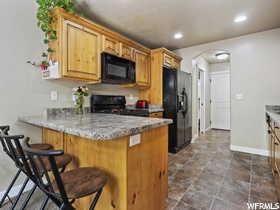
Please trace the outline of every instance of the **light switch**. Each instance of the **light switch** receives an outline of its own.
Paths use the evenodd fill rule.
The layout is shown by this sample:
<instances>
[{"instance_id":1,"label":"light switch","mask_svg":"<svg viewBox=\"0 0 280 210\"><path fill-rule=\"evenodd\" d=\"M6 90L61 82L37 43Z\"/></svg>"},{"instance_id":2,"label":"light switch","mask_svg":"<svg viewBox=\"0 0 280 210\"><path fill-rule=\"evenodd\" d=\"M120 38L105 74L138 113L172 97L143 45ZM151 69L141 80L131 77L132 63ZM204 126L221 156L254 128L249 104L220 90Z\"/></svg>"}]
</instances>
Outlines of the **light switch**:
<instances>
[{"instance_id":1,"label":"light switch","mask_svg":"<svg viewBox=\"0 0 280 210\"><path fill-rule=\"evenodd\" d=\"M51 101L57 101L58 97L58 92L56 91L51 91L50 97L51 99Z\"/></svg>"},{"instance_id":2,"label":"light switch","mask_svg":"<svg viewBox=\"0 0 280 210\"><path fill-rule=\"evenodd\" d=\"M235 95L236 100L243 100L243 94L241 93L239 93Z\"/></svg>"},{"instance_id":3,"label":"light switch","mask_svg":"<svg viewBox=\"0 0 280 210\"><path fill-rule=\"evenodd\" d=\"M141 143L141 136L139 133L138 135L130 136L130 140L129 145L131 147Z\"/></svg>"}]
</instances>

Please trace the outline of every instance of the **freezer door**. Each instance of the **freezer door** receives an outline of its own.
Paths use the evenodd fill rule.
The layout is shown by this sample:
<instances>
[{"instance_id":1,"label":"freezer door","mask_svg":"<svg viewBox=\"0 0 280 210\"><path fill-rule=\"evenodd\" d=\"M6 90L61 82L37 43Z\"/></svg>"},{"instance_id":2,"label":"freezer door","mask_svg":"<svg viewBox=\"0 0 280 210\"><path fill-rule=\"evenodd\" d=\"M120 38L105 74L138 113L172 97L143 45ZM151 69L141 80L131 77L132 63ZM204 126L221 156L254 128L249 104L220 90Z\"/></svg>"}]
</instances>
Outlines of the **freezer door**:
<instances>
[{"instance_id":1,"label":"freezer door","mask_svg":"<svg viewBox=\"0 0 280 210\"><path fill-rule=\"evenodd\" d=\"M177 134L178 136L177 129L177 78L177 72L171 69L165 68L163 70L163 98L164 118L166 118L173 119L173 123L168 126L169 128L168 137L169 135L169 151L173 151L177 144Z\"/></svg>"},{"instance_id":2,"label":"freezer door","mask_svg":"<svg viewBox=\"0 0 280 210\"><path fill-rule=\"evenodd\" d=\"M174 119L176 118L177 108L177 72L173 70L166 68L164 68L163 71L163 99L164 117L167 118Z\"/></svg>"}]
</instances>

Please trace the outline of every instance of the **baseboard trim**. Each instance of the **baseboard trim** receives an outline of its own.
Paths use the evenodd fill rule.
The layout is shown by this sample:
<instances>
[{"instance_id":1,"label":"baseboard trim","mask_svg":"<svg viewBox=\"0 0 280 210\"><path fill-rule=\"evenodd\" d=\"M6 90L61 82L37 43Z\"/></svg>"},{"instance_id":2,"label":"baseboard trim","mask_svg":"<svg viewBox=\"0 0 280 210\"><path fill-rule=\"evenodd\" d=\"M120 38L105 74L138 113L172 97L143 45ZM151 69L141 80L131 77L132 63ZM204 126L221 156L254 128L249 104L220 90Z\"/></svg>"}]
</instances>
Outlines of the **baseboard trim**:
<instances>
[{"instance_id":1,"label":"baseboard trim","mask_svg":"<svg viewBox=\"0 0 280 210\"><path fill-rule=\"evenodd\" d=\"M268 150L264 150L252 148L239 146L231 145L230 148L232 151L236 151L248 153L253 154L264 156L269 156L269 152Z\"/></svg>"},{"instance_id":2,"label":"baseboard trim","mask_svg":"<svg viewBox=\"0 0 280 210\"><path fill-rule=\"evenodd\" d=\"M191 143L194 143L198 137L198 135L194 135L196 136L192 137Z\"/></svg>"},{"instance_id":3,"label":"baseboard trim","mask_svg":"<svg viewBox=\"0 0 280 210\"><path fill-rule=\"evenodd\" d=\"M211 128L212 127L207 127L209 128L205 129L205 132L209 131Z\"/></svg>"},{"instance_id":4,"label":"baseboard trim","mask_svg":"<svg viewBox=\"0 0 280 210\"><path fill-rule=\"evenodd\" d=\"M9 193L9 197L12 198L17 196L20 190L22 185L17 185L13 187L12 187ZM34 183L30 181L29 181L24 190L23 193L26 192L30 191L34 185ZM0 193L0 201L4 195L6 191L6 190L2 191ZM6 197L5 202L9 201L8 200Z\"/></svg>"}]
</instances>

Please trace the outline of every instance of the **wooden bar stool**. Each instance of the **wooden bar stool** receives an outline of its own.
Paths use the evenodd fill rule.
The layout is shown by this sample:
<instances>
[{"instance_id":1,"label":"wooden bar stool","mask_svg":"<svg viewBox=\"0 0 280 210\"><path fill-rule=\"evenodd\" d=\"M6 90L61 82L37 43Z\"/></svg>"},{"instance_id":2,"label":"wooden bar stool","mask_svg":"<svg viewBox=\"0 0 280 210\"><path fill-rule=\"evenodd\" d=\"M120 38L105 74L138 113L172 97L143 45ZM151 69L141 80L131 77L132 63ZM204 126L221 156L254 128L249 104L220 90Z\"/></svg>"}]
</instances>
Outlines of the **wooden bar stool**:
<instances>
[{"instance_id":1,"label":"wooden bar stool","mask_svg":"<svg viewBox=\"0 0 280 210\"><path fill-rule=\"evenodd\" d=\"M11 203L15 203L15 206L18 201L18 199L15 199L17 200L13 202L9 196L9 194L16 181L20 175L22 171L23 170L19 169L18 170L8 187L5 192L0 202L0 209L3 205L3 204L7 198ZM31 144L32 149L33 148L36 148L44 150L52 149L53 148L51 145L47 144ZM7 135L8 135L10 128L10 126L0 126L0 135ZM0 137L0 139L2 146L3 151L11 158L12 158L8 152L7 146L1 138L1 136ZM25 187L23 185L19 192L21 192L17 197L19 198Z\"/></svg>"},{"instance_id":2,"label":"wooden bar stool","mask_svg":"<svg viewBox=\"0 0 280 210\"><path fill-rule=\"evenodd\" d=\"M20 140L24 138L24 136L23 135L11 136L5 135L3 134L7 134L6 129L4 131L0 131L0 140L2 144L4 150L7 154L14 162L16 166L18 169L18 175L23 172L26 176L27 174L26 167L24 167L24 162L26 162L26 155L23 151L21 145ZM64 171L67 165L72 161L72 157L68 154L64 154L64 155L58 158L57 161L58 168L62 171ZM30 180L30 176L27 176L17 196L15 202L11 201L12 205L11 209L15 208L27 184ZM33 188L32 188L22 206L21 209L25 209L29 201L37 187L37 186L38 185L34 184ZM46 145L42 144L35 144L35 146L31 145L32 147L37 148L50 148ZM44 203L42 205L42 209L46 206L48 199L45 199ZM47 170L51 170L51 166L45 165L48 167ZM48 161L45 159L46 164ZM45 150L40 150L43 151ZM12 185L14 184L13 182Z\"/></svg>"},{"instance_id":3,"label":"wooden bar stool","mask_svg":"<svg viewBox=\"0 0 280 210\"><path fill-rule=\"evenodd\" d=\"M50 150L48 151L32 149L28 144L28 139L25 139L23 143L23 150L27 155L28 159L28 163L25 164L26 167L31 167L26 169L26 171L29 171L29 175L32 179L39 187L43 191L47 194L50 199L62 210L73 210L75 209L72 205L75 200L92 194L96 194L89 208L90 210L94 209L105 185L107 181L107 177L106 173L101 170L97 168L93 168L89 167L74 169L66 172L59 172L57 162L58 157L64 154L64 150ZM53 181L50 177L50 173L46 168L51 165L51 173L55 179ZM43 159L47 159L49 162L47 165ZM42 177L41 169L44 169Z\"/></svg>"}]
</instances>

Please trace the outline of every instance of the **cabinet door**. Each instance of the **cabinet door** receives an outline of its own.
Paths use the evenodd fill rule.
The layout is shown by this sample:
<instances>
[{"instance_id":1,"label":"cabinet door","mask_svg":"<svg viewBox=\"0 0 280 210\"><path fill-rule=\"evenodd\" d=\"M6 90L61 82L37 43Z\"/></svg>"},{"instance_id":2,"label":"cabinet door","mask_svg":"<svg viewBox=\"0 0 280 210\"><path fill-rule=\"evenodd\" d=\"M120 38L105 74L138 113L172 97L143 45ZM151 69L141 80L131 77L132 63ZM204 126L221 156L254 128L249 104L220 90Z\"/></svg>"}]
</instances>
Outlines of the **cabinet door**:
<instances>
[{"instance_id":1,"label":"cabinet door","mask_svg":"<svg viewBox=\"0 0 280 210\"><path fill-rule=\"evenodd\" d=\"M120 42L112 38L108 37L104 35L103 34L102 43L102 51L111 54L118 56L119 56L120 52Z\"/></svg>"},{"instance_id":2,"label":"cabinet door","mask_svg":"<svg viewBox=\"0 0 280 210\"><path fill-rule=\"evenodd\" d=\"M164 66L169 67L173 67L173 58L170 56L166 54L165 53L163 57L164 59Z\"/></svg>"},{"instance_id":3,"label":"cabinet door","mask_svg":"<svg viewBox=\"0 0 280 210\"><path fill-rule=\"evenodd\" d=\"M136 66L136 81L138 85L143 86L149 86L150 82L150 59L149 55L143 52L136 50L135 54Z\"/></svg>"},{"instance_id":4,"label":"cabinet door","mask_svg":"<svg viewBox=\"0 0 280 210\"><path fill-rule=\"evenodd\" d=\"M121 57L126 58L124 59L135 60L134 51L135 50L131 47L125 44L121 43Z\"/></svg>"},{"instance_id":5,"label":"cabinet door","mask_svg":"<svg viewBox=\"0 0 280 210\"><path fill-rule=\"evenodd\" d=\"M69 21L64 21L64 32L62 53L63 55L63 76L67 77L87 80L92 81L99 81L101 73L100 56L101 35L96 32Z\"/></svg>"}]
</instances>

